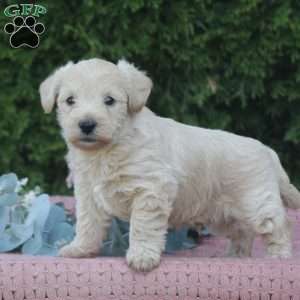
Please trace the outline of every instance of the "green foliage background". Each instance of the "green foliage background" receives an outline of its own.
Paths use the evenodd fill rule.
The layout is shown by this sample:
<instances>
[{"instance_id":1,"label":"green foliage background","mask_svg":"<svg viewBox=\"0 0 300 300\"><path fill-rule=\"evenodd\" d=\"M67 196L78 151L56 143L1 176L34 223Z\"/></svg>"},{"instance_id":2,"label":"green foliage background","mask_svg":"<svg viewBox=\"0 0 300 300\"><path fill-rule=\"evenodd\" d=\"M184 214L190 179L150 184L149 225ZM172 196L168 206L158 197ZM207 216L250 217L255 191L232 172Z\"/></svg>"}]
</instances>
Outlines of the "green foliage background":
<instances>
[{"instance_id":1,"label":"green foliage background","mask_svg":"<svg viewBox=\"0 0 300 300\"><path fill-rule=\"evenodd\" d=\"M155 112L188 123L213 128L221 128L258 139L274 148L279 154L294 182L300 183L300 0L243 0L237 1L205 0L173 1L161 0L103 1L90 0L64 1L53 0L37 2L47 7L48 13L38 19L46 25L46 31L41 37L40 46L36 49L23 48L13 49L9 46L8 37L2 30L0 37L0 173L11 171L30 178L32 184L40 184L47 192L56 193L65 192L64 180L67 172L64 161L65 148L54 115L44 115L40 107L38 91L39 83L57 67L70 60L77 61L84 58L101 57L114 61L124 57L148 72L155 84L149 105ZM0 10L19 1L1 1ZM2 13L0 20L1 27L11 20Z\"/></svg>"}]
</instances>

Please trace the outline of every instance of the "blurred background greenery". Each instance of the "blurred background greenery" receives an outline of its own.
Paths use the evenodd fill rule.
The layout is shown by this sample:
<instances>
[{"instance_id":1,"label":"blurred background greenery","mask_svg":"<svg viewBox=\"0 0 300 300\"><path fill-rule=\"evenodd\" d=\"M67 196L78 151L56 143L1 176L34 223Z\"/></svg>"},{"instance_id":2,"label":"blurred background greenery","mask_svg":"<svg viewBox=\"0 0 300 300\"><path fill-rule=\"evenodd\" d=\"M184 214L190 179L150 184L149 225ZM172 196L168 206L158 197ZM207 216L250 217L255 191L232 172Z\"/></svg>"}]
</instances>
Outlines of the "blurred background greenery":
<instances>
[{"instance_id":1,"label":"blurred background greenery","mask_svg":"<svg viewBox=\"0 0 300 300\"><path fill-rule=\"evenodd\" d=\"M158 114L174 118L179 121L206 127L224 129L255 138L274 148L279 154L293 181L300 187L300 0L242 0L238 1L204 0L175 1L159 0L103 1L90 0L64 1L52 0L32 2L46 6L48 13L38 19L47 28L37 49L24 48L12 49L9 44L9 36L2 31L0 38L0 154L0 174L10 171L16 172L20 177L28 176L32 185L39 184L47 193L66 193L65 180L67 170L64 160L66 150L53 114L45 115L40 107L38 89L40 82L56 68L70 60L77 61L84 58L101 57L115 62L123 57L147 71L154 82L154 88L148 105ZM0 22L2 27L12 20L1 13ZM19 1L1 1L0 6L2 10L8 5Z\"/></svg>"}]
</instances>

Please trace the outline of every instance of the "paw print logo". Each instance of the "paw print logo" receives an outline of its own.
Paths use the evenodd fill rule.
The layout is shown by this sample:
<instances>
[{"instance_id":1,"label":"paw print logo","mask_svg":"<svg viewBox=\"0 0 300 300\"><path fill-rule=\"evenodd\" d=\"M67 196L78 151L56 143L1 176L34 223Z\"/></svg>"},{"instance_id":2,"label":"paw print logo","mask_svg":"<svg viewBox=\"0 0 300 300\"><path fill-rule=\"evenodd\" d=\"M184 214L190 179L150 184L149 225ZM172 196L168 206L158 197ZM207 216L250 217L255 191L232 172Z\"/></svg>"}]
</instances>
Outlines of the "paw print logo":
<instances>
[{"instance_id":1,"label":"paw print logo","mask_svg":"<svg viewBox=\"0 0 300 300\"><path fill-rule=\"evenodd\" d=\"M35 48L39 46L40 39L39 35L41 35L45 30L44 24L37 22L33 16L27 16L24 20L24 18L20 16L16 16L11 23L7 23L4 28L5 32L10 35L10 43L11 47L16 48L23 47L21 46L26 46L31 48Z\"/></svg>"}]
</instances>

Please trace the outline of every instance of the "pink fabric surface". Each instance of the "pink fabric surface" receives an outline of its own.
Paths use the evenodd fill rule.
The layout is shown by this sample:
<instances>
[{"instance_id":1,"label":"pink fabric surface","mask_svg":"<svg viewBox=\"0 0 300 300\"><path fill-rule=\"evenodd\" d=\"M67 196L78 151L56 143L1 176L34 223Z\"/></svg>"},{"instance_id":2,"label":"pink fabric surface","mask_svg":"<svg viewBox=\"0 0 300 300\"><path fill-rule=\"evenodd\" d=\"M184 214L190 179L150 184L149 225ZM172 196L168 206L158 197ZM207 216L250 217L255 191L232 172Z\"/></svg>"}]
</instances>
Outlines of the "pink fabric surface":
<instances>
[{"instance_id":1,"label":"pink fabric surface","mask_svg":"<svg viewBox=\"0 0 300 300\"><path fill-rule=\"evenodd\" d=\"M209 299L278 300L276 299L300 300L300 212L289 212L290 219L294 221L294 258L285 260L273 259L263 259L264 249L260 240L256 239L253 251L253 259L231 259L223 257L227 240L215 237L204 239L201 245L195 249L179 252L175 255L164 255L160 267L148 273L137 273L128 268L124 258L114 258L100 257L88 259L69 259L53 257L37 257L13 254L6 254L0 255L0 300L47 299L70 299L74 300L93 299L101 300L116 299L120 300L139 299L149 300L156 299L185 299ZM69 209L73 211L73 202L69 198L65 200ZM62 198L53 198L54 202Z\"/></svg>"}]
</instances>

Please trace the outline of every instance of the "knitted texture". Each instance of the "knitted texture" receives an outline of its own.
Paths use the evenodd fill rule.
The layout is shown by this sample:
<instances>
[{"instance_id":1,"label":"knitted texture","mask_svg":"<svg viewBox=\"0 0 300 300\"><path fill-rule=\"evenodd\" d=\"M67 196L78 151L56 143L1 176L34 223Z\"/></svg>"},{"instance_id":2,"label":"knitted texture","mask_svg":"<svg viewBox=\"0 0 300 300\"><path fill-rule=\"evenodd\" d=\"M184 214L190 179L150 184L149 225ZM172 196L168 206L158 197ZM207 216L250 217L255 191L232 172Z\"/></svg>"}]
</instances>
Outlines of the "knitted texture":
<instances>
[{"instance_id":1,"label":"knitted texture","mask_svg":"<svg viewBox=\"0 0 300 300\"><path fill-rule=\"evenodd\" d=\"M282 299L293 300L300 299L300 212L289 212L290 219L294 221L294 258L283 260L262 258L265 253L260 239L256 239L253 251L254 258L248 259L231 259L223 257L227 241L223 239L214 237L204 239L197 249L183 251L171 256L164 256L160 266L151 272L147 273L137 273L128 268L124 258L112 258L102 257L87 259L71 259L52 257L37 257L14 254L8 254L0 255L0 300L59 299L86 300L90 299L105 300L113 299L124 300L141 299L145 300L162 299L166 300L183 299L205 299L278 300ZM72 200L66 199L67 208L73 210ZM60 200L56 198L52 200Z\"/></svg>"}]
</instances>

